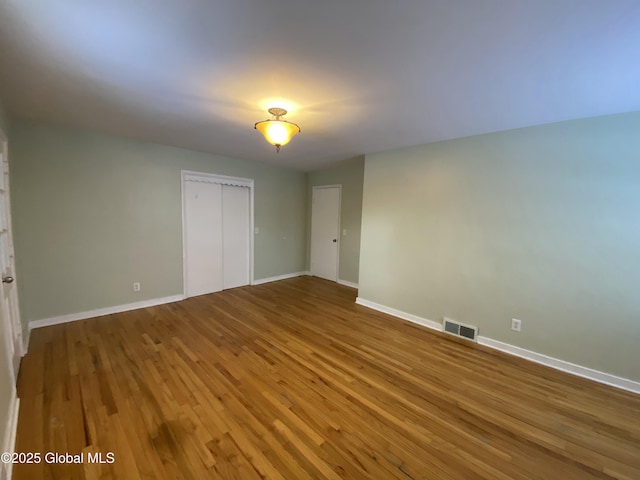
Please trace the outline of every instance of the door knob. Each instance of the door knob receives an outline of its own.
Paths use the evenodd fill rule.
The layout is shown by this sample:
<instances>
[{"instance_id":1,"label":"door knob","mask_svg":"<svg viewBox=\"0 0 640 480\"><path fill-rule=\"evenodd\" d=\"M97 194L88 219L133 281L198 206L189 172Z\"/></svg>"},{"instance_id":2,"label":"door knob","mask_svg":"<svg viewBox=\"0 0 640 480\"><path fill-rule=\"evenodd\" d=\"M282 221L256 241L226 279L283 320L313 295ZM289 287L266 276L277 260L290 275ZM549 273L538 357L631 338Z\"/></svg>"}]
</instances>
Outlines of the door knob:
<instances>
[{"instance_id":1,"label":"door knob","mask_svg":"<svg viewBox=\"0 0 640 480\"><path fill-rule=\"evenodd\" d=\"M14 279L14 278L10 276L6 276L2 278L2 282L8 284L13 283Z\"/></svg>"},{"instance_id":2,"label":"door knob","mask_svg":"<svg viewBox=\"0 0 640 480\"><path fill-rule=\"evenodd\" d=\"M337 241L337 239L333 239L333 243L336 243Z\"/></svg>"}]
</instances>

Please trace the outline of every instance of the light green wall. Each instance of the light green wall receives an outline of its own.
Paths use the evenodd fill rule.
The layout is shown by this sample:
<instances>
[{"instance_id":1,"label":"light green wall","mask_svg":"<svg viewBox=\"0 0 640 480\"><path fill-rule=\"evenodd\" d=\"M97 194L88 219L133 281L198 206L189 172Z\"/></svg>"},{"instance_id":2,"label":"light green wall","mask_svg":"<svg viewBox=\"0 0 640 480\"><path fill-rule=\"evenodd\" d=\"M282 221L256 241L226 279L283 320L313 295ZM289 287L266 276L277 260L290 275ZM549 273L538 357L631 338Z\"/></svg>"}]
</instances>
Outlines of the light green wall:
<instances>
[{"instance_id":1,"label":"light green wall","mask_svg":"<svg viewBox=\"0 0 640 480\"><path fill-rule=\"evenodd\" d=\"M11 185L12 189L17 268L22 315L24 322L183 293L181 203L181 170L193 170L255 179L255 224L261 231L255 238L255 278L259 279L303 270L305 266L306 174L289 169L77 130L17 121L12 124ZM142 292L131 291L134 280L142 283Z\"/></svg>"},{"instance_id":2,"label":"light green wall","mask_svg":"<svg viewBox=\"0 0 640 480\"><path fill-rule=\"evenodd\" d=\"M366 156L365 167L359 297L438 322L445 316L480 327L480 335L636 381L640 380L640 170L640 112L548 125L425 145ZM510 331L510 320L515 317L524 321L521 334Z\"/></svg>"},{"instance_id":3,"label":"light green wall","mask_svg":"<svg viewBox=\"0 0 640 480\"><path fill-rule=\"evenodd\" d=\"M311 236L311 198L313 186L342 184L341 203L341 227L339 269L339 279L358 284L358 277L360 249L360 237L362 206L363 180L364 170L364 156L360 156L342 162L331 168L308 173L308 210L307 235L310 240ZM307 253L307 271L310 267L310 241L309 241ZM347 236L342 235L343 229L347 229Z\"/></svg>"},{"instance_id":4,"label":"light green wall","mask_svg":"<svg viewBox=\"0 0 640 480\"><path fill-rule=\"evenodd\" d=\"M0 308L0 426L0 446L4 447L3 443L9 427L12 403L15 397L15 390L12 379L11 370L11 365L9 357L8 344L12 339L6 338L11 335L5 330L5 319L2 318L2 312ZM9 119L0 103L0 137L9 140Z\"/></svg>"}]
</instances>

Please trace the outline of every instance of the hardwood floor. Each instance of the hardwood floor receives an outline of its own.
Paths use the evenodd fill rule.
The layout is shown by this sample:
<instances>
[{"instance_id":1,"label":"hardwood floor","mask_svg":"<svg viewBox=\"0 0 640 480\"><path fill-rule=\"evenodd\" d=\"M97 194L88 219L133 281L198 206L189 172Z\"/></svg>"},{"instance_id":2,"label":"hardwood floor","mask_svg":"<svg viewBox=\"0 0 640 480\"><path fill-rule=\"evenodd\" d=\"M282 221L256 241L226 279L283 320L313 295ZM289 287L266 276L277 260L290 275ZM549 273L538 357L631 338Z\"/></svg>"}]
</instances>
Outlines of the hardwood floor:
<instances>
[{"instance_id":1,"label":"hardwood floor","mask_svg":"<svg viewBox=\"0 0 640 480\"><path fill-rule=\"evenodd\" d=\"M460 480L483 479L640 479L640 396L606 387L412 325L354 304L355 290L309 276L252 287L245 287L166 305L34 330L28 355L23 360L18 384L21 401L16 452L85 454L81 464L14 465L14 479L165 479L451 479ZM106 461L113 451L114 463L88 463L88 454L100 453Z\"/></svg>"}]
</instances>

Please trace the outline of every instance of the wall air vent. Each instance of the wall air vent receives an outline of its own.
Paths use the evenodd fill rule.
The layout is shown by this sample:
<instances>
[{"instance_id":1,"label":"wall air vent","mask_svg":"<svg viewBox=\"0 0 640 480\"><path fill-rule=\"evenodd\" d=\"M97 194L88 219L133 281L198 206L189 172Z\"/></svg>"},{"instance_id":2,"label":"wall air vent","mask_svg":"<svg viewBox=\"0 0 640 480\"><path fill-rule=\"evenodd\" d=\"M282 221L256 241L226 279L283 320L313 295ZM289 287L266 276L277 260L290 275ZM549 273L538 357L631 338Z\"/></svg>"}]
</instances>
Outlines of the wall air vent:
<instances>
[{"instance_id":1,"label":"wall air vent","mask_svg":"<svg viewBox=\"0 0 640 480\"><path fill-rule=\"evenodd\" d=\"M444 332L463 338L470 340L477 343L478 328L474 326L466 325L457 322L445 317L444 320Z\"/></svg>"}]
</instances>

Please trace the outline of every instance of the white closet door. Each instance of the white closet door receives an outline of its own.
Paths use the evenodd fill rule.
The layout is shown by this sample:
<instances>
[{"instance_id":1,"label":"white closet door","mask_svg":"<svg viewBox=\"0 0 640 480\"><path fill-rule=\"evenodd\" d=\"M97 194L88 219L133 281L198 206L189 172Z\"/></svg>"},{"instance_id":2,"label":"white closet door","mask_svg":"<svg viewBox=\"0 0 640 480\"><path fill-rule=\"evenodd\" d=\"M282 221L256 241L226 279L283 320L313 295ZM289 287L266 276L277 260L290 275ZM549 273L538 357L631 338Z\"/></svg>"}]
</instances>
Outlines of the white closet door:
<instances>
[{"instance_id":1,"label":"white closet door","mask_svg":"<svg viewBox=\"0 0 640 480\"><path fill-rule=\"evenodd\" d=\"M223 255L223 290L250 284L250 270L249 255L250 247L249 188L226 185L222 185L222 227L223 245L222 249Z\"/></svg>"},{"instance_id":2,"label":"white closet door","mask_svg":"<svg viewBox=\"0 0 640 480\"><path fill-rule=\"evenodd\" d=\"M190 297L219 291L223 289L223 275L222 266L223 250L222 227L222 185L213 183L186 181L184 185L185 217L186 296Z\"/></svg>"}]
</instances>

